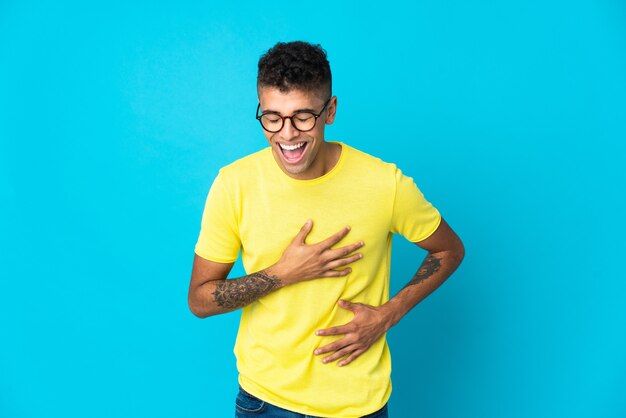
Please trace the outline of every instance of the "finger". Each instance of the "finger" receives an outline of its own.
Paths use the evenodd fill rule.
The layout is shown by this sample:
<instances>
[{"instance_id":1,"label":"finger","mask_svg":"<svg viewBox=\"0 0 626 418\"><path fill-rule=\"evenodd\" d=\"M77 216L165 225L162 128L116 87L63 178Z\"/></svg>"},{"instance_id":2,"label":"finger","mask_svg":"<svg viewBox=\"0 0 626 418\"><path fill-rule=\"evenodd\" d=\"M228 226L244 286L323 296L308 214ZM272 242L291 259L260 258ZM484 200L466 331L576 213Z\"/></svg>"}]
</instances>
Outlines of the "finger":
<instances>
[{"instance_id":1,"label":"finger","mask_svg":"<svg viewBox=\"0 0 626 418\"><path fill-rule=\"evenodd\" d=\"M302 227L294 239L294 241L298 242L299 243L304 244L306 238L310 232L312 228L312 223L313 223L311 219L308 219Z\"/></svg>"},{"instance_id":2,"label":"finger","mask_svg":"<svg viewBox=\"0 0 626 418\"><path fill-rule=\"evenodd\" d=\"M364 256L360 253L359 253L352 256L344 258L337 259L327 263L324 268L330 269L329 270L344 266L355 262L361 259Z\"/></svg>"},{"instance_id":3,"label":"finger","mask_svg":"<svg viewBox=\"0 0 626 418\"><path fill-rule=\"evenodd\" d=\"M315 355L319 355L336 351L353 344L352 340L347 342L345 337L338 340L321 347L318 347L314 352Z\"/></svg>"},{"instance_id":4,"label":"finger","mask_svg":"<svg viewBox=\"0 0 626 418\"><path fill-rule=\"evenodd\" d=\"M345 268L347 269L337 270L328 270L321 274L319 277L342 277L347 275L351 273L353 269L349 268Z\"/></svg>"},{"instance_id":5,"label":"finger","mask_svg":"<svg viewBox=\"0 0 626 418\"><path fill-rule=\"evenodd\" d=\"M332 354L332 355L322 358L322 362L326 364L342 358L351 354L356 350L357 350L357 346L353 344L353 345L348 346L341 349Z\"/></svg>"},{"instance_id":6,"label":"finger","mask_svg":"<svg viewBox=\"0 0 626 418\"><path fill-rule=\"evenodd\" d=\"M337 259L343 258L347 256L365 245L363 241L359 241L350 245L335 249L328 249L324 252L324 256L327 260L331 261Z\"/></svg>"},{"instance_id":7,"label":"finger","mask_svg":"<svg viewBox=\"0 0 626 418\"><path fill-rule=\"evenodd\" d=\"M354 351L345 359L340 361L338 364L339 368L347 365L353 361L366 351L365 349L358 349Z\"/></svg>"},{"instance_id":8,"label":"finger","mask_svg":"<svg viewBox=\"0 0 626 418\"><path fill-rule=\"evenodd\" d=\"M317 348L314 352L315 355L318 355L336 351L348 346L356 343L354 337L348 336L344 336L344 337L323 346Z\"/></svg>"},{"instance_id":9,"label":"finger","mask_svg":"<svg viewBox=\"0 0 626 418\"><path fill-rule=\"evenodd\" d=\"M340 241L347 235L350 230L350 229L349 225L343 228L343 229L324 240L318 243L319 246L325 249L327 249L331 247Z\"/></svg>"},{"instance_id":10,"label":"finger","mask_svg":"<svg viewBox=\"0 0 626 418\"><path fill-rule=\"evenodd\" d=\"M332 327L325 329L315 331L315 335L320 336L343 335L344 335L352 331L353 327L350 324L352 323L348 323L343 325Z\"/></svg>"},{"instance_id":11,"label":"finger","mask_svg":"<svg viewBox=\"0 0 626 418\"><path fill-rule=\"evenodd\" d=\"M341 308L349 310L353 312L355 312L360 306L360 304L354 303L344 300L340 300L339 299L338 304Z\"/></svg>"}]
</instances>

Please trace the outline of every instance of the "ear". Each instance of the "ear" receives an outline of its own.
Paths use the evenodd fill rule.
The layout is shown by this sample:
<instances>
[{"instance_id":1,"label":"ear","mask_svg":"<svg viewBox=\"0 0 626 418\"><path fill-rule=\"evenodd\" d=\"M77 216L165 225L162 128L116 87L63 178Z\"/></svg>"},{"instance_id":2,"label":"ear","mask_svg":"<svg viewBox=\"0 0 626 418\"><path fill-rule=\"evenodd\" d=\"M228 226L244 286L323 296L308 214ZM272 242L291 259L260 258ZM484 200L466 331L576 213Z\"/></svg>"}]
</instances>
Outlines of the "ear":
<instances>
[{"instance_id":1,"label":"ear","mask_svg":"<svg viewBox=\"0 0 626 418\"><path fill-rule=\"evenodd\" d=\"M338 101L337 96L333 96L327 108L327 115L325 123L327 125L331 125L334 121L337 109L337 105Z\"/></svg>"}]
</instances>

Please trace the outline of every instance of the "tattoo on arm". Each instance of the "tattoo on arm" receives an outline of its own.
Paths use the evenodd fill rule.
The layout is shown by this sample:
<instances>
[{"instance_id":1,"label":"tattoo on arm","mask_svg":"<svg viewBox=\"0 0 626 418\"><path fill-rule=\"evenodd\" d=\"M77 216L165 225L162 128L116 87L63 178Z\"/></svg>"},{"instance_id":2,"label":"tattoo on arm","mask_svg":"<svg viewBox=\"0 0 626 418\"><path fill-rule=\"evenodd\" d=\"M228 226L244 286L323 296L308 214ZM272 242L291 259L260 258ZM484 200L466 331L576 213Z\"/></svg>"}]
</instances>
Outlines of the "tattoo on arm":
<instances>
[{"instance_id":1,"label":"tattoo on arm","mask_svg":"<svg viewBox=\"0 0 626 418\"><path fill-rule=\"evenodd\" d=\"M425 280L436 272L441 268L441 264L440 260L432 255L429 255L423 262L421 266L410 282L405 286L405 288L409 286L418 284Z\"/></svg>"},{"instance_id":2,"label":"tattoo on arm","mask_svg":"<svg viewBox=\"0 0 626 418\"><path fill-rule=\"evenodd\" d=\"M282 284L280 280L277 276L269 276L264 270L238 279L230 280L225 280L218 283L215 290L212 294L217 305L224 308L237 308L242 307L254 301L280 287Z\"/></svg>"}]
</instances>

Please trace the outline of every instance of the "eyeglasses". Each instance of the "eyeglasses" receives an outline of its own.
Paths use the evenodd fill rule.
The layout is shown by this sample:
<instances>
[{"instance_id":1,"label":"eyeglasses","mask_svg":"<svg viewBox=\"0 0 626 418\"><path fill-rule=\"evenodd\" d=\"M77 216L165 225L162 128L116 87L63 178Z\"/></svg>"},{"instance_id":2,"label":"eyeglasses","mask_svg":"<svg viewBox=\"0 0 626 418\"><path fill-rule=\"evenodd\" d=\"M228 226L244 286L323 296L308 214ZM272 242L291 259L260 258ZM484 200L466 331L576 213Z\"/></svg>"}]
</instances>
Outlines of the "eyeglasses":
<instances>
[{"instance_id":1,"label":"eyeglasses","mask_svg":"<svg viewBox=\"0 0 626 418\"><path fill-rule=\"evenodd\" d=\"M286 119L290 119L293 127L300 132L307 132L312 130L315 126L317 120L326 109L332 98L332 96L324 105L321 111L317 114L307 111L300 111L296 112L291 116L282 116L275 112L270 112L259 115L260 103L257 107L256 114L257 114L256 118L260 123L263 129L271 133L278 133L283 127Z\"/></svg>"}]
</instances>

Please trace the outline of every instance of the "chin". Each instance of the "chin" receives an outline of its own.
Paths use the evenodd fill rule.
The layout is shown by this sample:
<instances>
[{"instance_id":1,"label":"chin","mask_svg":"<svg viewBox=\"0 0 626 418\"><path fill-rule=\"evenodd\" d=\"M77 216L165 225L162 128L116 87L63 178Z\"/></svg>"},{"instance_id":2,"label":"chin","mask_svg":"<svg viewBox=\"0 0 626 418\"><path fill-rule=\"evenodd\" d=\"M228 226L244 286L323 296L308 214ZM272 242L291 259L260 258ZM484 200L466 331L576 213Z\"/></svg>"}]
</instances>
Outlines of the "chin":
<instances>
[{"instance_id":1,"label":"chin","mask_svg":"<svg viewBox=\"0 0 626 418\"><path fill-rule=\"evenodd\" d=\"M297 175L305 173L309 167L307 166L289 166L283 165L284 169L289 173L295 175Z\"/></svg>"}]
</instances>

